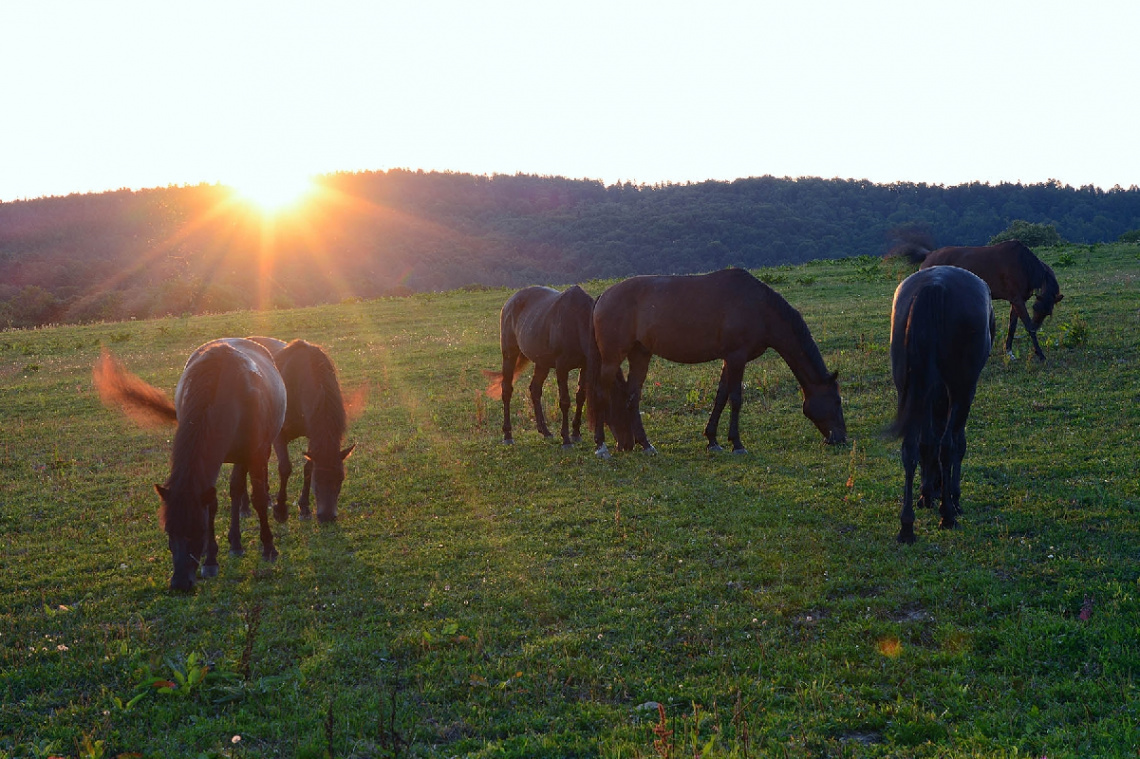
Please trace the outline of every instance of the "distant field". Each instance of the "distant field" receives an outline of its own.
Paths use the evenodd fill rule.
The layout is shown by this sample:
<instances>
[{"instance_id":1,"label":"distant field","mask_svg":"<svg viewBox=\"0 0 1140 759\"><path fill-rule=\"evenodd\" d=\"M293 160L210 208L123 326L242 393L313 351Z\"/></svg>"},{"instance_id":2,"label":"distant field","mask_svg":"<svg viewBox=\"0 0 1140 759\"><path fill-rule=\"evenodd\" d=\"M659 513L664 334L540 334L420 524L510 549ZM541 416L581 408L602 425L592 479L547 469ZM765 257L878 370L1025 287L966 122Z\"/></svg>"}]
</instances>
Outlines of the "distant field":
<instances>
[{"instance_id":1,"label":"distant field","mask_svg":"<svg viewBox=\"0 0 1140 759\"><path fill-rule=\"evenodd\" d=\"M482 369L498 367L498 312L509 290L461 291L307 309L0 332L0 757L324 757L450 756L761 757L1047 757L1136 756L1140 742L1140 246L1107 245L1038 250L1055 269L1065 298L1040 333L1048 364L1036 365L1022 331L1012 361L995 345L968 426L960 530L939 532L936 513L919 512L914 547L895 544L902 479L897 443L880 436L895 410L887 349L890 299L904 266L861 257L757 272L803 313L830 369L839 369L850 444L829 448L802 414L796 380L774 351L748 367L741 427L748 456L705 453L702 434L720 368L652 364L643 405L646 428L660 455L622 454L601 462L586 443L568 452L538 436L522 393L516 395L515 446L500 445L501 405L484 397ZM281 559L222 557L221 575L185 597L167 591L170 562L152 485L167 476L170 432L140 430L101 406L91 387L91 367L104 344L132 371L171 393L189 351L212 337L250 334L302 337L326 347L348 389L370 383L370 406L349 430L356 445L335 526L291 520L274 528ZM553 380L546 391L547 414L557 415ZM244 539L256 546L255 526L247 520ZM1002 337L1008 307L997 303Z\"/></svg>"}]
</instances>

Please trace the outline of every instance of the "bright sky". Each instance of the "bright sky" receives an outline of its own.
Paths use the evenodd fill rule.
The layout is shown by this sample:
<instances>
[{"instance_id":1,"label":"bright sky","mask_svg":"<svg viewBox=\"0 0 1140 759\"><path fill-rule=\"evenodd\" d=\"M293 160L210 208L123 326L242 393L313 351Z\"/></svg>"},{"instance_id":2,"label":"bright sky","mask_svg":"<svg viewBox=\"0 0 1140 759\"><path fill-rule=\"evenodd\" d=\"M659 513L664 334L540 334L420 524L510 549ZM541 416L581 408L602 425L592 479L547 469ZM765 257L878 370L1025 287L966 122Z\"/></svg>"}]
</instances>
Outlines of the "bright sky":
<instances>
[{"instance_id":1,"label":"bright sky","mask_svg":"<svg viewBox=\"0 0 1140 759\"><path fill-rule=\"evenodd\" d=\"M311 174L405 168L490 174L515 172L640 183L677 182L770 175L943 183L1059 180L1070 185L1140 186L1139 3L1132 0L947 1L587 0L333 0L307 1L2 0L0 15L0 201L83 192L216 182L290 181Z\"/></svg>"}]
</instances>

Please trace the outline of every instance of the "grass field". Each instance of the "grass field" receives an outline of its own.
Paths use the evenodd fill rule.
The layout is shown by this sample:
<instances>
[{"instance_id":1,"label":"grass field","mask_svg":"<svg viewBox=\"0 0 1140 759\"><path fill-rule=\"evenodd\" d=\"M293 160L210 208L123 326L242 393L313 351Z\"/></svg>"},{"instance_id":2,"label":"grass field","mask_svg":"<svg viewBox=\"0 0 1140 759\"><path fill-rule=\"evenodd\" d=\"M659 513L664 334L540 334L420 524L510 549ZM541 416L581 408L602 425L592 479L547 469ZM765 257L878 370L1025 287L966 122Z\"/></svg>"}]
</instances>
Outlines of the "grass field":
<instances>
[{"instance_id":1,"label":"grass field","mask_svg":"<svg viewBox=\"0 0 1140 759\"><path fill-rule=\"evenodd\" d=\"M720 368L653 363L644 399L645 425L660 455L629 453L598 461L587 443L567 452L534 433L533 416L516 394L515 446L500 445L501 406L483 397L482 369L498 367L497 316L506 290L456 292L293 310L0 332L0 757L386 757L390 756L821 757L1134 757L1140 749L1140 311L1140 247L1113 245L1039 250L1056 270L1065 298L1040 333L1049 363L1035 364L1023 332L1010 361L997 345L982 378L968 429L960 530L939 531L936 513L919 512L914 547L895 543L902 478L897 443L880 436L895 410L887 350L890 301L902 265L857 258L761 272L804 315L830 369L839 369L850 444L828 448L800 412L799 387L773 351L749 366L741 427L748 456L705 453L702 434ZM221 575L187 596L168 592L170 561L153 486L168 474L170 431L141 430L101 406L91 386L91 367L104 344L133 372L171 392L190 350L212 337L248 334L302 337L327 347L347 388L371 385L370 406L349 428L354 453L335 526L291 520L274 528L282 555L276 563L222 555ZM244 540L256 546L255 525L247 519ZM557 413L551 380L546 405Z\"/></svg>"}]
</instances>

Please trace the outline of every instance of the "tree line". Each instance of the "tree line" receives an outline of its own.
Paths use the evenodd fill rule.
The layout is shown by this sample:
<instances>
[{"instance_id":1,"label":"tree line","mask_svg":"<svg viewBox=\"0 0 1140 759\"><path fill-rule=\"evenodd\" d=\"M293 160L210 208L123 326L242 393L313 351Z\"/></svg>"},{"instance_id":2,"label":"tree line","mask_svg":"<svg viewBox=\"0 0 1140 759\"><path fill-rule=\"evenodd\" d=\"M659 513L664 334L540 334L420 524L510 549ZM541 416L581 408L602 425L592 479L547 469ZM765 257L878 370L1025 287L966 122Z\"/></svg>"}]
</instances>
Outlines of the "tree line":
<instances>
[{"instance_id":1,"label":"tree line","mask_svg":"<svg viewBox=\"0 0 1140 759\"><path fill-rule=\"evenodd\" d=\"M974 183L950 186L841 179L763 177L652 186L533 175L480 175L396 170L332 174L317 178L319 192L292 213L265 217L228 187L212 184L89 194L0 203L0 328L259 308L279 308L471 286L557 285L645 273L695 273L731 266L757 268L829 258L884 254L896 229L920 229L940 245L982 245L1016 221L1052 226L1065 241L1088 244L1111 241L1140 228L1140 188L1073 187L1053 181L1035 185Z\"/></svg>"}]
</instances>

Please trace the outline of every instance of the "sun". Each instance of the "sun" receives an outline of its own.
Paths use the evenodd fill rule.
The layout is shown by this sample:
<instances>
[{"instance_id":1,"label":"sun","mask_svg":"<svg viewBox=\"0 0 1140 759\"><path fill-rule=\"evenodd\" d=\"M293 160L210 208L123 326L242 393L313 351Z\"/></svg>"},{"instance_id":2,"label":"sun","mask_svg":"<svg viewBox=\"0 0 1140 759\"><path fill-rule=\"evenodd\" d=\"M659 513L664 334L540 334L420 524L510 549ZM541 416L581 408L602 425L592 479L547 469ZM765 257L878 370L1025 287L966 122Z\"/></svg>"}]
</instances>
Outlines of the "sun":
<instances>
[{"instance_id":1,"label":"sun","mask_svg":"<svg viewBox=\"0 0 1140 759\"><path fill-rule=\"evenodd\" d=\"M251 204L265 215L277 215L296 209L315 192L316 186L311 177L270 171L242 177L236 177L227 183L241 199Z\"/></svg>"}]
</instances>

